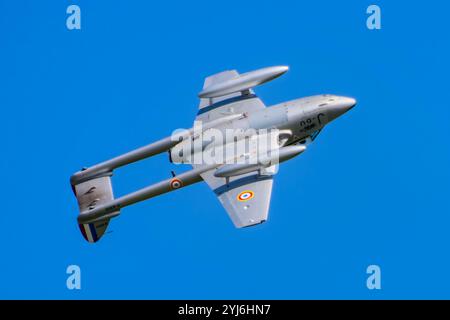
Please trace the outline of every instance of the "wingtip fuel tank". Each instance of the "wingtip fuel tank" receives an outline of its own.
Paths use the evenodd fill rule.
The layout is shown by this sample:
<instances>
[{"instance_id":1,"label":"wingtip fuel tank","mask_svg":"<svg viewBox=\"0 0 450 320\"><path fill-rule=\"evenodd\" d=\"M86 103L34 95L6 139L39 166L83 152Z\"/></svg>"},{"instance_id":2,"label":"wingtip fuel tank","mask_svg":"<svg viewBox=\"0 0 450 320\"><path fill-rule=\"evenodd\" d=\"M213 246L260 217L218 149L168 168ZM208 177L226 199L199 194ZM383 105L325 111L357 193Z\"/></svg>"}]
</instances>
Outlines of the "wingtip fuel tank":
<instances>
[{"instance_id":1,"label":"wingtip fuel tank","mask_svg":"<svg viewBox=\"0 0 450 320\"><path fill-rule=\"evenodd\" d=\"M261 156L256 159L249 159L246 163L236 164L228 164L224 165L216 170L214 174L215 177L221 177L226 178L240 175L259 170L259 169L268 167L273 165L279 163L286 161L300 154L306 150L306 146L302 145L296 145L294 146L286 146L268 153L267 155Z\"/></svg>"},{"instance_id":2,"label":"wingtip fuel tank","mask_svg":"<svg viewBox=\"0 0 450 320\"><path fill-rule=\"evenodd\" d=\"M214 98L241 91L245 91L262 84L272 80L284 74L289 70L289 66L274 66L260 69L242 74L223 82L215 83L207 87L197 95L201 98Z\"/></svg>"}]
</instances>

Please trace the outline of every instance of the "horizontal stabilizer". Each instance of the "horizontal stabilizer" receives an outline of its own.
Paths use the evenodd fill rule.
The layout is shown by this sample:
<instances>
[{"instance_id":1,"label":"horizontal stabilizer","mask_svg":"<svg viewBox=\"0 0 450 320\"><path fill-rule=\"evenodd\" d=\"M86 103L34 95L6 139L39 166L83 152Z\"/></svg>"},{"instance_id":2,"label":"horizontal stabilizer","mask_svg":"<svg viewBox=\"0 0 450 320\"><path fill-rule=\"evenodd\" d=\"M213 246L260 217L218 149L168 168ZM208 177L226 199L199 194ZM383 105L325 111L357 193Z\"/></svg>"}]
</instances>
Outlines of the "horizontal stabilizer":
<instances>
[{"instance_id":1,"label":"horizontal stabilizer","mask_svg":"<svg viewBox=\"0 0 450 320\"><path fill-rule=\"evenodd\" d=\"M87 213L98 206L112 201L114 197L113 196L111 181L111 172L105 174L83 182L73 186L78 203L80 215ZM82 224L79 224L80 231L85 239L89 242L93 243L98 241L104 234L107 228L111 217L119 215L119 209L116 212L110 213L107 216L98 218L91 222Z\"/></svg>"}]
</instances>

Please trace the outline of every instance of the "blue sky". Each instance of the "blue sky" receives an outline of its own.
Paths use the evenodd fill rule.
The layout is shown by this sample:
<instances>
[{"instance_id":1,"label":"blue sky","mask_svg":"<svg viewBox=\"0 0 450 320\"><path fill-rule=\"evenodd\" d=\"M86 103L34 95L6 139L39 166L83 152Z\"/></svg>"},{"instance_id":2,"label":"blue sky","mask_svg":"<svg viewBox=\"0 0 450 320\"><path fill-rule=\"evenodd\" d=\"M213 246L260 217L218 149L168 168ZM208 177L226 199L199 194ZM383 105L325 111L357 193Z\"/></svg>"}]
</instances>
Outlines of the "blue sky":
<instances>
[{"instance_id":1,"label":"blue sky","mask_svg":"<svg viewBox=\"0 0 450 320\"><path fill-rule=\"evenodd\" d=\"M0 105L2 109L0 191L3 208L0 215L2 259L0 265L0 298L39 298L212 299L216 298L311 299L450 298L449 213L450 108L448 100L449 45L447 15L449 4L443 1L428 1L426 5L403 1L374 1L382 10L382 30L371 31L366 28L366 9L370 1L171 1L76 1L0 1ZM123 209L120 217L112 221L109 234L93 246L83 240L76 225L77 207L68 180L73 172L169 135L176 128L191 126L198 105L197 97L205 76L231 68L243 71L284 63L292 68L286 75L256 90L267 105L323 92L357 97L359 106L328 126L304 155L283 164L275 181L269 221L263 225L242 230L235 229L213 193L202 183ZM113 179L115 195L121 195L168 177L171 169L180 172L188 168L171 166L165 154L116 171ZM69 31L66 27L66 7L74 3L81 7L82 30ZM373 263L382 267L382 290L366 289L366 268ZM66 267L72 264L81 266L82 290L66 289Z\"/></svg>"}]
</instances>

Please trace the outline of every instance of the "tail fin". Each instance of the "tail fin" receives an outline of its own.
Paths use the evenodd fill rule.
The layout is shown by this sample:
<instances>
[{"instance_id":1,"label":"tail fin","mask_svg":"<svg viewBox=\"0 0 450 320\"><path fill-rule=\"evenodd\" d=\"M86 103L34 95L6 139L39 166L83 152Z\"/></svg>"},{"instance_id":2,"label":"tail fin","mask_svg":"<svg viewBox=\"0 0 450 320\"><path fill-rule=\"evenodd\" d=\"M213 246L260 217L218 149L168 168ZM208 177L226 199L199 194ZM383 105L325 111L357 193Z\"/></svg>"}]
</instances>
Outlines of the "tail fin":
<instances>
[{"instance_id":1,"label":"tail fin","mask_svg":"<svg viewBox=\"0 0 450 320\"><path fill-rule=\"evenodd\" d=\"M94 209L96 206L110 202L114 199L111 182L111 172L101 175L73 186L74 192L77 198L80 213ZM80 231L86 240L91 243L97 242L104 234L108 226L110 218L103 219L97 220L95 222L83 224L79 224ZM118 215L120 211L116 211L116 215Z\"/></svg>"}]
</instances>

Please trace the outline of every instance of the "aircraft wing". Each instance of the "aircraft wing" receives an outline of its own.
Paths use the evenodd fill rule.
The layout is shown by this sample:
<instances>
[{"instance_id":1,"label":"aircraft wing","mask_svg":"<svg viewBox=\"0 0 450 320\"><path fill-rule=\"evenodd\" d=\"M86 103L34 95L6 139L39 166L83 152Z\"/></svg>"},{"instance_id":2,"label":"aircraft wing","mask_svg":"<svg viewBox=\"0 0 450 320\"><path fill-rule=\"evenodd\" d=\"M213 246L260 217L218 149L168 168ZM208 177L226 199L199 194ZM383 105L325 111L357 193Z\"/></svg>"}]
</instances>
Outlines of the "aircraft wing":
<instances>
[{"instance_id":1,"label":"aircraft wing","mask_svg":"<svg viewBox=\"0 0 450 320\"><path fill-rule=\"evenodd\" d=\"M273 173L272 171L275 167L269 169L265 169L260 173L257 171L232 177L231 176L228 180L214 176L215 169L206 172L201 175L203 179L214 192L237 228L250 226L261 223L267 220L270 204L273 180ZM234 114L242 113L259 110L265 108L265 104L257 97L251 88L244 91L234 92L223 96L211 98L204 98L200 99L199 111L195 120L206 122ZM239 73L235 70L221 72L205 79L204 88L238 77ZM199 165L194 165L194 167L199 167Z\"/></svg>"},{"instance_id":2,"label":"aircraft wing","mask_svg":"<svg viewBox=\"0 0 450 320\"><path fill-rule=\"evenodd\" d=\"M265 222L268 217L273 181L273 174L261 175L257 173L250 173L230 178L228 185L224 178L215 178L213 169L201 175L204 180L213 190L217 196L236 227L239 228L246 227Z\"/></svg>"}]
</instances>

